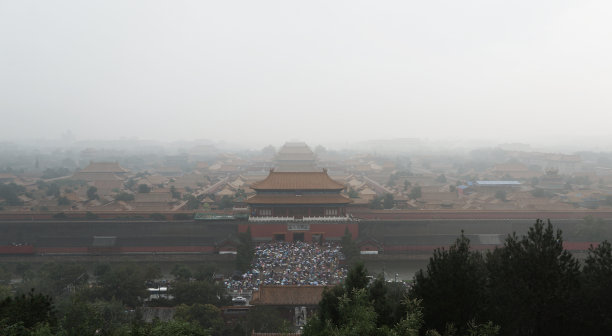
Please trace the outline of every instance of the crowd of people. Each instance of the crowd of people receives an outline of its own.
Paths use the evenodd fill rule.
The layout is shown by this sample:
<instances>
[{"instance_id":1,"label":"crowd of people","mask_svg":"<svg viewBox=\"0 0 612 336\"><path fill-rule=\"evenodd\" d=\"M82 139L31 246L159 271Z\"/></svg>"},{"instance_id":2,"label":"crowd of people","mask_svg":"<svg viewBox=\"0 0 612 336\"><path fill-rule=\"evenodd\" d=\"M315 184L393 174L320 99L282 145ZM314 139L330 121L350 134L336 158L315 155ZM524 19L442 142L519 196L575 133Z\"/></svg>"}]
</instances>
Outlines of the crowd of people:
<instances>
[{"instance_id":1,"label":"crowd of people","mask_svg":"<svg viewBox=\"0 0 612 336\"><path fill-rule=\"evenodd\" d=\"M347 269L339 264L343 257L339 243L333 242L310 243L302 242L287 242L275 241L258 245L255 249L255 256L251 270L242 275L242 279L232 279L225 282L226 288L232 290L257 290L260 285L333 285L340 282L346 277Z\"/></svg>"}]
</instances>

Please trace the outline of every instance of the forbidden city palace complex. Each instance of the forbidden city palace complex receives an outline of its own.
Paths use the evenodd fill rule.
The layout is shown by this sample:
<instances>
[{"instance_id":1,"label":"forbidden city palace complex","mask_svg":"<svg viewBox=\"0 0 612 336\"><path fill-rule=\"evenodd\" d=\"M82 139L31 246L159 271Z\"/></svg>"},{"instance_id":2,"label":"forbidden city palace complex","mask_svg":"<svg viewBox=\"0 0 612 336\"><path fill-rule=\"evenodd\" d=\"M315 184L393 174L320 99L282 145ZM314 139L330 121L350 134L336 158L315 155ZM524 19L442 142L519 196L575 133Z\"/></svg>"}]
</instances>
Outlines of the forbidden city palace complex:
<instances>
[{"instance_id":1,"label":"forbidden city palace complex","mask_svg":"<svg viewBox=\"0 0 612 336\"><path fill-rule=\"evenodd\" d=\"M351 200L340 193L345 186L329 177L326 169L316 168L314 154L305 144L295 143L288 143L279 152L277 159L277 169L272 169L266 178L250 185L257 194L247 199L249 214L248 224L242 224L239 231L244 232L248 225L255 240L316 241L323 239L332 240L341 239L347 228L355 239L359 230L357 224L353 222L346 209Z\"/></svg>"}]
</instances>

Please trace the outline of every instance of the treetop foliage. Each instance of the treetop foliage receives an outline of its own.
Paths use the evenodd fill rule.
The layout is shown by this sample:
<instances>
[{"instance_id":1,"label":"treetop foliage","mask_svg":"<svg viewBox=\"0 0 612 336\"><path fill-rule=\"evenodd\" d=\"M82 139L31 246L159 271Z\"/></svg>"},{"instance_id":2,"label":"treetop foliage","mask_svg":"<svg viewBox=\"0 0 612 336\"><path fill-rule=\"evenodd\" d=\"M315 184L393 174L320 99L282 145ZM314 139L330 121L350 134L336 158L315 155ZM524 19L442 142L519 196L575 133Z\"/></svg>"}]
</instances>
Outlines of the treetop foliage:
<instances>
[{"instance_id":1,"label":"treetop foliage","mask_svg":"<svg viewBox=\"0 0 612 336\"><path fill-rule=\"evenodd\" d=\"M393 286L404 284L396 283L388 283L380 276L374 281L369 280L366 269L362 263L356 263L349 271L347 279L344 283L324 290L322 299L319 304L318 314L310 319L304 330L304 336L323 336L332 335L336 336L361 335L404 336L417 336L424 330L424 314L420 299L414 299L407 297L406 287L402 288L398 293ZM471 323L467 328L467 335L476 335L489 336L496 335L497 329L491 324L484 324ZM434 330L429 330L427 335L440 335ZM445 335L456 335L453 333L445 333Z\"/></svg>"},{"instance_id":2,"label":"treetop foliage","mask_svg":"<svg viewBox=\"0 0 612 336\"><path fill-rule=\"evenodd\" d=\"M19 195L23 194L25 191L25 187L18 185L14 183L7 183L9 184L0 183L0 198L4 200L8 205L20 205L24 203L19 199Z\"/></svg>"},{"instance_id":3,"label":"treetop foliage","mask_svg":"<svg viewBox=\"0 0 612 336\"><path fill-rule=\"evenodd\" d=\"M244 272L248 270L255 256L255 247L253 241L250 227L247 227L246 233L239 233L238 239L239 239L237 248L236 265L236 269L242 272Z\"/></svg>"},{"instance_id":4,"label":"treetop foliage","mask_svg":"<svg viewBox=\"0 0 612 336\"><path fill-rule=\"evenodd\" d=\"M347 225L344 234L341 239L341 250L346 260L349 264L355 261L359 256L360 251L354 240L352 239L352 235L349 230Z\"/></svg>"},{"instance_id":5,"label":"treetop foliage","mask_svg":"<svg viewBox=\"0 0 612 336\"><path fill-rule=\"evenodd\" d=\"M415 274L413 287L406 293L406 288L398 292L381 277L370 280L362 263L352 266L344 283L325 290L316 316L310 320L305 329L304 335L509 335L612 335L612 329L612 264L612 245L606 241L590 249L582 267L579 261L563 247L562 231L553 229L552 223L538 219L524 236L509 235L502 246L485 253L471 250L469 239L462 233L451 247L436 249L426 269Z\"/></svg>"},{"instance_id":6,"label":"treetop foliage","mask_svg":"<svg viewBox=\"0 0 612 336\"><path fill-rule=\"evenodd\" d=\"M97 193L97 188L93 186L90 186L87 190L87 196L89 200L92 200L99 199L99 195Z\"/></svg>"},{"instance_id":7,"label":"treetop foliage","mask_svg":"<svg viewBox=\"0 0 612 336\"><path fill-rule=\"evenodd\" d=\"M29 293L5 298L0 303L0 320L4 326L8 326L18 324L25 328L32 328L40 324L47 324L55 327L57 323L56 313L53 306L53 301L50 296L44 295L40 293L35 293L33 288Z\"/></svg>"},{"instance_id":8,"label":"treetop foliage","mask_svg":"<svg viewBox=\"0 0 612 336\"><path fill-rule=\"evenodd\" d=\"M612 335L612 320L604 311L612 311L612 285L609 280L612 275L612 249L609 243L605 242L590 250L582 269L577 259L564 249L561 230L554 230L550 221L537 220L524 236L508 235L503 246L484 254L470 250L468 239L462 235L448 250L440 249L435 251L426 270L416 274L410 297L420 300L423 308L425 329L432 328L443 330L451 325L462 335L474 329L473 324L479 325L478 330L488 330L492 332L497 328L500 335L575 335L579 334L598 335Z\"/></svg>"},{"instance_id":9,"label":"treetop foliage","mask_svg":"<svg viewBox=\"0 0 612 336\"><path fill-rule=\"evenodd\" d=\"M426 271L421 270L416 275L410 296L423 300L424 314L428 317L425 321L425 328L443 330L448 322L458 327L460 331L464 331L467 326L467 321L474 319L480 320L483 308L481 304L484 298L485 279L484 275L485 269L483 258L480 253L470 251L470 240L462 234L449 249L437 249L431 258ZM431 302L437 302L437 304L428 304Z\"/></svg>"}]
</instances>

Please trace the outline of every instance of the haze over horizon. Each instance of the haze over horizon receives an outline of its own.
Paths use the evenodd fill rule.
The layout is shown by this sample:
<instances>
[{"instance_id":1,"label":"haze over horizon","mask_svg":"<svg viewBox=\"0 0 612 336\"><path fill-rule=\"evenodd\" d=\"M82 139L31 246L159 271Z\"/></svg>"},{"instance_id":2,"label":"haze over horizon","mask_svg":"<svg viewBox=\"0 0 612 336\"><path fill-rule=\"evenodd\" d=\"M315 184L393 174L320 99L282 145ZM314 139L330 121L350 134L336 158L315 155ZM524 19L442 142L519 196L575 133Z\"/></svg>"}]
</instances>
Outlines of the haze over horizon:
<instances>
[{"instance_id":1,"label":"haze over horizon","mask_svg":"<svg viewBox=\"0 0 612 336\"><path fill-rule=\"evenodd\" d=\"M516 1L509 3L483 1L409 3L398 1L371 2L361 1L292 3L277 1L182 2L144 1L84 2L69 0L52 2L32 1L0 1L0 112L5 126L0 141L58 138L69 129L77 139L109 139L132 138L166 141L208 139L257 147L298 139L311 144L342 144L374 139L419 138L435 141L474 140L597 148L611 147L612 103L612 44L608 43L612 33L612 3L605 1Z\"/></svg>"}]
</instances>

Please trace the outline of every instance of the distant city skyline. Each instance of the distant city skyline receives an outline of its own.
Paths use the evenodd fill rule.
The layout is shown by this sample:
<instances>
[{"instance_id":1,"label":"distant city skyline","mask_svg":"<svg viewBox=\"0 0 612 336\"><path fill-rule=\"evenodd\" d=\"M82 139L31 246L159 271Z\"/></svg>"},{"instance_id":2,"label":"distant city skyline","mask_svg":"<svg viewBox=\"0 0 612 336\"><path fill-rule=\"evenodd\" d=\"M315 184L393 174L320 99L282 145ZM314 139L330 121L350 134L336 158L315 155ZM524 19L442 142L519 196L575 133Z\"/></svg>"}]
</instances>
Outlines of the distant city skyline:
<instances>
[{"instance_id":1,"label":"distant city skyline","mask_svg":"<svg viewBox=\"0 0 612 336\"><path fill-rule=\"evenodd\" d=\"M149 139L134 137L124 137L113 139L81 139L74 137L67 139L64 135L56 137L18 140L13 139L5 140L0 140L0 147L8 145L24 146L33 149L57 148L72 149L84 148L111 149L126 149L132 151L142 151L147 152L154 151L158 148L165 148L171 151L177 150L182 151L193 149L199 146L212 146L221 151L258 151L270 146L278 150L287 142L303 142L313 150L320 146L328 150L347 150L365 153L377 152L381 153L424 152L458 154L481 148L498 148L512 151L574 153L582 151L605 152L611 152L612 142L604 138L564 138L556 141L531 143L524 141L511 141L505 142L494 139L464 139L458 138L438 139L416 138L386 138L339 142L307 141L300 139L278 139L272 142L236 141L226 141L215 139L186 139L173 141L157 139Z\"/></svg>"},{"instance_id":2,"label":"distant city skyline","mask_svg":"<svg viewBox=\"0 0 612 336\"><path fill-rule=\"evenodd\" d=\"M0 4L0 110L3 126L0 141L16 141L57 138L69 129L77 140L132 138L171 141L209 139L256 148L293 139L337 146L372 139L416 138L448 142L480 140L485 144L510 142L603 149L612 145L612 94L612 43L611 2L601 0L492 2L483 0L429 2L369 1L295 3L267 1L204 2L122 1L88 2L69 0L49 2L35 1L5 1Z\"/></svg>"}]
</instances>

